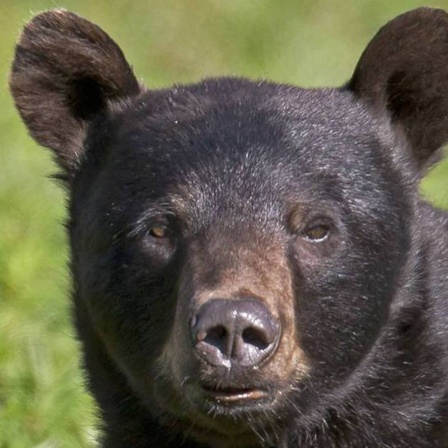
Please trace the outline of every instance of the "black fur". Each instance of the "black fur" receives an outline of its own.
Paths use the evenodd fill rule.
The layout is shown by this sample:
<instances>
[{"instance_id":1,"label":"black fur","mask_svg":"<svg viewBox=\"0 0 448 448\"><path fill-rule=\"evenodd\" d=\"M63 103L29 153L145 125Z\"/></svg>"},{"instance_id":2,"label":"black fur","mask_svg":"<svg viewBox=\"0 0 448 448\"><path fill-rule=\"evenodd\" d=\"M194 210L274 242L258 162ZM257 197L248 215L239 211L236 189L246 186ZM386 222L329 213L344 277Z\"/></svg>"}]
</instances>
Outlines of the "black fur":
<instances>
[{"instance_id":1,"label":"black fur","mask_svg":"<svg viewBox=\"0 0 448 448\"><path fill-rule=\"evenodd\" d=\"M71 241L74 313L90 389L99 405L104 423L103 448L146 447L410 448L448 448L447 358L448 306L448 215L424 202L418 195L419 180L448 138L448 17L443 11L423 8L404 14L385 26L366 49L350 82L342 88L305 90L291 86L233 78L208 79L198 84L154 91L140 87L117 46L97 27L71 13L53 10L36 17L25 29L17 49L10 86L23 119L37 140L54 150L67 182L70 202L68 229ZM272 357L256 367L214 367L198 357L189 324L200 306L217 297L235 300L248 297L261 301L283 328L279 345ZM212 397L210 390L222 395L261 390L264 397L227 402ZM47 105L36 113L38 102ZM63 51L73 41L73 50Z\"/></svg>"}]
</instances>

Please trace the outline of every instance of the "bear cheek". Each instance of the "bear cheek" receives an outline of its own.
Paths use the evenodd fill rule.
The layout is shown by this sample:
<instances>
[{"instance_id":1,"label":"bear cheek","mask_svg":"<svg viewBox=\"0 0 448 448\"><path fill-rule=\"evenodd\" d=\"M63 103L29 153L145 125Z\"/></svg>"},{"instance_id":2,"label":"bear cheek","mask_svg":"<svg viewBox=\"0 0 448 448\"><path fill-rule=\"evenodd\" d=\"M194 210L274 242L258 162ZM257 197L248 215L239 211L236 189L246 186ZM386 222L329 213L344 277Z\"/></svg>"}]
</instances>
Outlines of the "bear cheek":
<instances>
[{"instance_id":1,"label":"bear cheek","mask_svg":"<svg viewBox=\"0 0 448 448\"><path fill-rule=\"evenodd\" d=\"M166 285L170 282L163 281L165 273L160 271L155 281L154 276L148 277L148 272L156 272L155 267L150 265L144 252L130 244L104 250L100 247L93 247L91 251L84 251L78 258L78 268L74 274L78 280L79 296L96 331L105 345L109 354L133 382L145 382L155 368L155 361L161 353L161 349L168 338L173 324L176 307L176 293Z\"/></svg>"},{"instance_id":2,"label":"bear cheek","mask_svg":"<svg viewBox=\"0 0 448 448\"><path fill-rule=\"evenodd\" d=\"M332 387L355 368L374 344L386 321L394 286L394 276L387 272L393 270L392 266L388 267L386 254L377 258L369 257L368 243L363 253L347 242L341 241L338 246L335 241L329 241L320 247L299 241L296 245L294 260L297 272L295 289L299 298L297 318L299 328L301 328L302 347L313 365L320 366L312 373L313 381L325 383L323 387Z\"/></svg>"}]
</instances>

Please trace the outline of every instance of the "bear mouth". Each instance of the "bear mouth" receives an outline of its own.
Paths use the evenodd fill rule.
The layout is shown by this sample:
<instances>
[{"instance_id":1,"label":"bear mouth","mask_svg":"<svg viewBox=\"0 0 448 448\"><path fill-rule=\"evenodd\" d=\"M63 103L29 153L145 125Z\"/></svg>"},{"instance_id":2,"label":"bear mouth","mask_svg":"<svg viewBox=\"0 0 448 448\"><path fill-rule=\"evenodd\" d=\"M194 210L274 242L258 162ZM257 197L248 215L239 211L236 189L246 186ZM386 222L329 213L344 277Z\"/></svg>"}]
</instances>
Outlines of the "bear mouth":
<instances>
[{"instance_id":1,"label":"bear mouth","mask_svg":"<svg viewBox=\"0 0 448 448\"><path fill-rule=\"evenodd\" d=\"M230 405L247 404L264 400L271 398L267 391L261 389L251 388L239 388L227 387L221 388L202 386L202 389L204 397L207 401L217 403L215 404Z\"/></svg>"}]
</instances>

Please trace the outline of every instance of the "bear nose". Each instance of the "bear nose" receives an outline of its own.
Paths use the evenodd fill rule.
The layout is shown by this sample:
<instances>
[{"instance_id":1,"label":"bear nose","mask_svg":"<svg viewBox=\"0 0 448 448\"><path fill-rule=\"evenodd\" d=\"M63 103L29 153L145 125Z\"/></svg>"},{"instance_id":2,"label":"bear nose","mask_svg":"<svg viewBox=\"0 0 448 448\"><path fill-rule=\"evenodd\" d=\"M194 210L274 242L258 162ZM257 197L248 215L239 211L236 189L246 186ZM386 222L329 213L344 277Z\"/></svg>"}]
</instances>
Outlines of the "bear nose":
<instances>
[{"instance_id":1,"label":"bear nose","mask_svg":"<svg viewBox=\"0 0 448 448\"><path fill-rule=\"evenodd\" d=\"M280 335L280 327L269 311L258 299L213 299L202 305L193 318L191 324L193 340L196 352L211 365L231 367L232 364L246 367L258 365L276 350Z\"/></svg>"}]
</instances>

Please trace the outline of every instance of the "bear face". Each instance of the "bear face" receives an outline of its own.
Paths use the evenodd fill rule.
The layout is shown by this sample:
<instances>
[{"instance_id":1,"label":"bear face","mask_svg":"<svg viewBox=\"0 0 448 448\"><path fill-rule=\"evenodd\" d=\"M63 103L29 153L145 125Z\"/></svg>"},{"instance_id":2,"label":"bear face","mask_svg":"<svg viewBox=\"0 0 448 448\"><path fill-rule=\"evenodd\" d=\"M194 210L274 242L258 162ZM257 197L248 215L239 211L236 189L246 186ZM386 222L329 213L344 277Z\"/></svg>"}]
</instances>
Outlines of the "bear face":
<instances>
[{"instance_id":1,"label":"bear face","mask_svg":"<svg viewBox=\"0 0 448 448\"><path fill-rule=\"evenodd\" d=\"M442 446L446 440L437 425L445 415L444 353L427 327L428 310L448 293L446 260L448 218L428 208L418 197L418 179L446 138L445 64L437 58L446 50L447 16L439 10L420 9L400 17L383 28L365 51L351 81L341 89L307 89L228 77L152 92L140 87L117 45L96 26L68 12L54 11L37 16L26 28L17 49L11 84L17 106L35 139L53 149L68 187L75 321L83 345L90 386L100 406L106 425L104 446L266 447ZM443 334L447 313L434 312L430 322ZM420 409L402 403L422 401L421 390L432 391ZM431 43L431 52L417 39L423 34ZM398 36L403 45L397 57L393 42ZM421 271L442 272L432 280ZM432 232L437 243L429 244L427 233ZM433 71L422 69L431 61ZM409 381L416 391L408 393Z\"/></svg>"},{"instance_id":2,"label":"bear face","mask_svg":"<svg viewBox=\"0 0 448 448\"><path fill-rule=\"evenodd\" d=\"M196 412L199 423L211 412L222 414L223 426L242 430L232 419L250 414L276 413L302 392L294 389L308 381L307 390L337 385L359 365L374 343L385 323L410 247L410 214L412 198L409 182L389 158L390 148L378 138L377 125L361 107L341 109L345 97L332 90L311 92L265 84L230 79L209 81L157 95L145 94L101 122L101 131L95 125L85 143L91 152L73 185L72 244L75 258L74 273L81 287L80 296L87 302L93 324L144 400L156 401L162 410L172 411L177 418ZM220 328L230 333L232 324L219 316L207 331L205 348L197 344L193 319L200 320L201 310L217 300L225 300L236 314L235 304L254 299L265 308L253 311L245 329L255 332L240 349L220 347L232 342L230 335L212 336ZM249 352L252 346L275 345L267 355ZM332 133L327 123L340 114L339 133ZM326 105L328 116L322 116L315 107L319 102ZM98 161L95 151L106 151L108 156ZM366 178L352 176L357 169L363 172ZM247 104L238 105L239 97L247 97ZM225 313L225 306L209 313ZM304 119L311 130L301 127ZM264 312L269 323L261 322ZM220 418L212 417L211 426Z\"/></svg>"}]
</instances>

